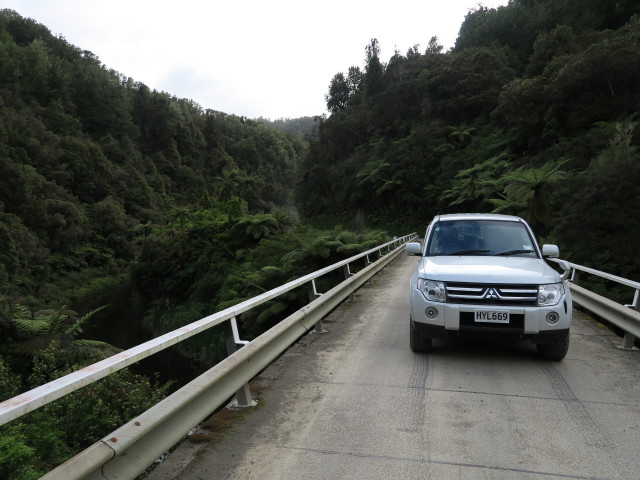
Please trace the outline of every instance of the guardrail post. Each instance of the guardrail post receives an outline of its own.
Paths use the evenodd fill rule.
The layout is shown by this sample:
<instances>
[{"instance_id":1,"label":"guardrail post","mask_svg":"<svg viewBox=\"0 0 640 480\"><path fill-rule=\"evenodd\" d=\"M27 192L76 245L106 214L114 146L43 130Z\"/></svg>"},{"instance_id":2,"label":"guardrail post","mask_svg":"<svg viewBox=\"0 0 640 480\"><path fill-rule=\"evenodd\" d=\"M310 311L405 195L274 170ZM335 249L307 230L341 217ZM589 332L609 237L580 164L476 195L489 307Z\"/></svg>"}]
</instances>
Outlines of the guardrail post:
<instances>
[{"instance_id":1,"label":"guardrail post","mask_svg":"<svg viewBox=\"0 0 640 480\"><path fill-rule=\"evenodd\" d=\"M625 350L633 350L636 337L632 334L628 332L625 332L622 343L619 347L620 349Z\"/></svg>"},{"instance_id":2,"label":"guardrail post","mask_svg":"<svg viewBox=\"0 0 640 480\"><path fill-rule=\"evenodd\" d=\"M632 334L628 332L625 332L622 344L619 348L626 350L630 350L634 349L634 346L636 337ZM636 289L634 294L634 298L632 303L625 306L637 311L640 310L640 290Z\"/></svg>"},{"instance_id":3,"label":"guardrail post","mask_svg":"<svg viewBox=\"0 0 640 480\"><path fill-rule=\"evenodd\" d=\"M571 278L570 281L576 284L579 278L579 272L576 268L572 268Z\"/></svg>"},{"instance_id":4,"label":"guardrail post","mask_svg":"<svg viewBox=\"0 0 640 480\"><path fill-rule=\"evenodd\" d=\"M309 290L309 301L311 302L322 295L322 293L318 293L316 288L315 279L312 279L310 283ZM324 328L321 318L315 325L314 329L315 333L325 333L327 332Z\"/></svg>"},{"instance_id":5,"label":"guardrail post","mask_svg":"<svg viewBox=\"0 0 640 480\"><path fill-rule=\"evenodd\" d=\"M638 311L639 309L640 311L640 290L636 289L635 292L633 302L630 304L624 306L626 306Z\"/></svg>"},{"instance_id":6,"label":"guardrail post","mask_svg":"<svg viewBox=\"0 0 640 480\"><path fill-rule=\"evenodd\" d=\"M348 279L354 275L350 270L350 265L348 264L343 267L343 271L345 280ZM354 302L355 302L356 298L355 297L355 292L351 292L349 296L349 301Z\"/></svg>"},{"instance_id":7,"label":"guardrail post","mask_svg":"<svg viewBox=\"0 0 640 480\"><path fill-rule=\"evenodd\" d=\"M365 268L372 264L373 262L370 260L369 255L368 253L365 258ZM365 283L365 285L371 285L373 282L373 277L370 277Z\"/></svg>"},{"instance_id":8,"label":"guardrail post","mask_svg":"<svg viewBox=\"0 0 640 480\"><path fill-rule=\"evenodd\" d=\"M380 248L377 253L378 253L378 259L377 257L376 261L380 259L385 256L385 253L383 253L382 248ZM385 268L383 266L383 270L382 268L381 272L385 272Z\"/></svg>"},{"instance_id":9,"label":"guardrail post","mask_svg":"<svg viewBox=\"0 0 640 480\"><path fill-rule=\"evenodd\" d=\"M239 339L239 335L236 318L234 315L225 325L225 340L227 351L229 356L236 352L238 348L250 343ZM255 406L256 402L252 400L249 384L245 383L235 394L236 406L242 407Z\"/></svg>"}]
</instances>

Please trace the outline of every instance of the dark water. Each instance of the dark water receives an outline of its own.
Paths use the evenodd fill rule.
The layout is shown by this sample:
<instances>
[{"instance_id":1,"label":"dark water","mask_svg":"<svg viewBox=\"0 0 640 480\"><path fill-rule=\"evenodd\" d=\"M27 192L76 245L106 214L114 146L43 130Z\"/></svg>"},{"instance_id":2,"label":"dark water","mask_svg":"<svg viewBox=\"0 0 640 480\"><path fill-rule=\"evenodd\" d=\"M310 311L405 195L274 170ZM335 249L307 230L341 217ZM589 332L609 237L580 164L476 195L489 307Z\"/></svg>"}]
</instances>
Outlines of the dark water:
<instances>
[{"instance_id":1,"label":"dark water","mask_svg":"<svg viewBox=\"0 0 640 480\"><path fill-rule=\"evenodd\" d=\"M152 339L154 335L143 324L144 313L139 299L133 290L129 280L121 283L111 286L99 293L77 300L72 307L78 314L83 315L99 307L106 305L104 309L92 316L83 327L82 338L103 341L124 350L131 348ZM172 391L187 383L205 370L186 359L170 347L147 358L130 367L133 372L150 376L158 372L161 382L173 381Z\"/></svg>"}]
</instances>

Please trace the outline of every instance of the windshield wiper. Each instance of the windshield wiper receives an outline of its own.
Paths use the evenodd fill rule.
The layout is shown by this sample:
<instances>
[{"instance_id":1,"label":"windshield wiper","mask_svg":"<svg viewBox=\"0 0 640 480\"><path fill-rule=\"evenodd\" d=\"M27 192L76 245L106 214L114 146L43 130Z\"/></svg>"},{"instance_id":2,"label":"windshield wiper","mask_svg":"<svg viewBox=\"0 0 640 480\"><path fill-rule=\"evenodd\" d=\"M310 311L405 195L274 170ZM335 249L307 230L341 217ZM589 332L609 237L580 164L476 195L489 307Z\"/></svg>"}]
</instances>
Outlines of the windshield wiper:
<instances>
[{"instance_id":1,"label":"windshield wiper","mask_svg":"<svg viewBox=\"0 0 640 480\"><path fill-rule=\"evenodd\" d=\"M534 250L528 249L519 249L515 250L511 250L495 254L495 256L508 256L520 254L531 253L535 253Z\"/></svg>"},{"instance_id":2,"label":"windshield wiper","mask_svg":"<svg viewBox=\"0 0 640 480\"><path fill-rule=\"evenodd\" d=\"M450 256L463 255L474 255L480 253L486 253L490 251L491 250L481 249L470 249L468 250L464 250L456 251L448 254L446 254Z\"/></svg>"}]
</instances>

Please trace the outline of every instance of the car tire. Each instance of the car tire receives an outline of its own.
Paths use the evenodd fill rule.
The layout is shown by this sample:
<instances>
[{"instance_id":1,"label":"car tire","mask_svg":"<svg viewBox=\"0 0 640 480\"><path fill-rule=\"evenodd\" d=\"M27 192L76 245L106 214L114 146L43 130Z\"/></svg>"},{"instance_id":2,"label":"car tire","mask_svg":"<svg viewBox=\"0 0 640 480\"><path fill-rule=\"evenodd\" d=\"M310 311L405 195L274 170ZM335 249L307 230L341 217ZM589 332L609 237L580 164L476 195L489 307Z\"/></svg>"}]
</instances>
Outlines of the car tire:
<instances>
[{"instance_id":1,"label":"car tire","mask_svg":"<svg viewBox=\"0 0 640 480\"><path fill-rule=\"evenodd\" d=\"M413 322L410 319L410 347L413 352L420 353L424 353L428 352L432 350L432 339L427 337L427 338L420 336L418 332L415 329Z\"/></svg>"},{"instance_id":2,"label":"car tire","mask_svg":"<svg viewBox=\"0 0 640 480\"><path fill-rule=\"evenodd\" d=\"M569 333L567 333L561 340L555 343L551 344L537 344L537 350L540 357L546 360L559 361L564 359L568 351L570 338Z\"/></svg>"}]
</instances>

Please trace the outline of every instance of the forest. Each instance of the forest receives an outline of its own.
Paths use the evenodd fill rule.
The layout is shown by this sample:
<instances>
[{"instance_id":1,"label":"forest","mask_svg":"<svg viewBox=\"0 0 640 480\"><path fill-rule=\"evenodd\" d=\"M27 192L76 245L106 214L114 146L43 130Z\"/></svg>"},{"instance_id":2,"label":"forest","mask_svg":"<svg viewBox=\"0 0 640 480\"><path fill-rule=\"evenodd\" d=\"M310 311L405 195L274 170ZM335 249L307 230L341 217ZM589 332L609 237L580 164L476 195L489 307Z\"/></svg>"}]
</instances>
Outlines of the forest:
<instances>
[{"instance_id":1,"label":"forest","mask_svg":"<svg viewBox=\"0 0 640 480\"><path fill-rule=\"evenodd\" d=\"M320 121L318 141L311 144L309 156L303 160L297 196L302 213L309 216L342 210L362 211L365 217L396 218L408 225L424 227L435 214L458 212L491 212L517 214L525 217L544 240L559 244L563 258L631 278L640 279L640 259L636 253L640 224L638 133L640 62L640 1L511 0L508 6L495 9L480 7L470 12L461 26L454 49L445 53L437 38L431 38L424 51L417 44L404 54L397 52L385 63L379 56L380 46L375 38L366 46L364 67L352 66L332 77L326 98L330 116Z\"/></svg>"},{"instance_id":2,"label":"forest","mask_svg":"<svg viewBox=\"0 0 640 480\"><path fill-rule=\"evenodd\" d=\"M151 336L159 335L377 244L385 240L387 233L348 218L342 223L310 219L301 223L292 193L301 160L309 153L309 138L313 138L314 119L252 119L205 109L192 101L154 90L102 64L97 56L51 34L47 27L7 9L0 11L0 401L115 353L119 348L84 334L88 319L113 309L113 305L95 305L88 311L76 312L70 306L116 285L130 286L145 313L142 321ZM0 428L0 478L23 479L37 478L164 397L173 387L159 378L123 371ZM241 319L244 338L253 338L309 299L306 292L293 294ZM191 362L207 366L221 358L224 344L218 331L184 344L181 354Z\"/></svg>"},{"instance_id":3,"label":"forest","mask_svg":"<svg viewBox=\"0 0 640 480\"><path fill-rule=\"evenodd\" d=\"M78 313L70 306L114 285L129 284L145 310L143 321L151 336L161 334L384 241L392 235L423 231L435 213L490 212L517 214L528 220L544 242L559 244L562 258L640 281L640 260L635 251L640 230L640 178L638 113L640 104L640 0L511 0L508 5L493 10L479 5L467 14L454 47L446 52L435 37L424 31L425 44L383 60L375 37L363 49L363 61L327 80L327 115L297 119L252 119L203 108L193 101L154 90L102 64L98 56L53 35L46 27L11 10L0 10L0 401L118 351L113 345L82 334L87 321L111 307L102 304ZM123 371L0 428L0 478L35 479L165 396L173 387L159 378ZM306 292L296 292L240 319L244 335L252 339L306 301ZM214 334L197 336L182 348L181 356L207 366L222 356L223 342Z\"/></svg>"}]
</instances>

